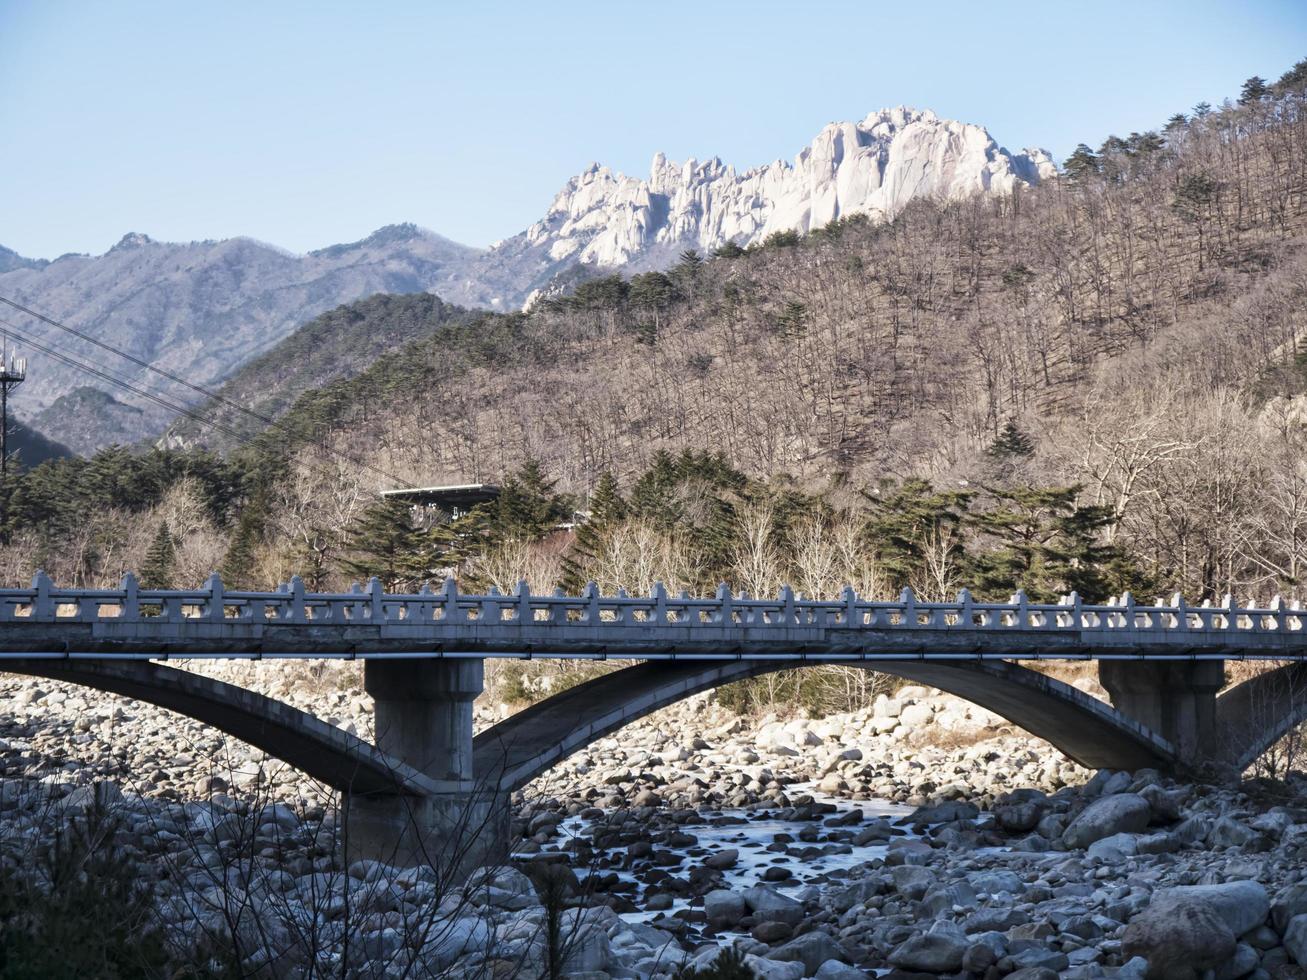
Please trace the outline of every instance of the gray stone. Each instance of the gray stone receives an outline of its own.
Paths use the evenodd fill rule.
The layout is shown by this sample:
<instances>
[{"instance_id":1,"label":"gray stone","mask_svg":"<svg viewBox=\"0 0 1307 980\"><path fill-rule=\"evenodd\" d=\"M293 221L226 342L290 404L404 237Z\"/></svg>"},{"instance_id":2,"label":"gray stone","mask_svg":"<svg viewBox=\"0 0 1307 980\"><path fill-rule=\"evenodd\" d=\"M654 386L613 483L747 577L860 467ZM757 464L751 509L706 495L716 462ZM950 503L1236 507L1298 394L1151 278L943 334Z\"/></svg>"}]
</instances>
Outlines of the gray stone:
<instances>
[{"instance_id":1,"label":"gray stone","mask_svg":"<svg viewBox=\"0 0 1307 980\"><path fill-rule=\"evenodd\" d=\"M1260 958L1256 950L1244 943L1239 943L1232 958L1220 967L1216 972L1216 980L1237 980L1253 972L1260 965Z\"/></svg>"},{"instance_id":2,"label":"gray stone","mask_svg":"<svg viewBox=\"0 0 1307 980\"><path fill-rule=\"evenodd\" d=\"M744 964L754 975L759 980L802 980L805 974L805 969L802 963L770 960L751 953L745 955Z\"/></svg>"},{"instance_id":3,"label":"gray stone","mask_svg":"<svg viewBox=\"0 0 1307 980\"><path fill-rule=\"evenodd\" d=\"M1197 901L1206 905L1219 915L1235 936L1240 936L1264 923L1271 906L1264 886L1254 881L1232 881L1219 884L1207 885L1183 886L1161 890L1152 895L1152 906L1165 906L1176 902Z\"/></svg>"},{"instance_id":4,"label":"gray stone","mask_svg":"<svg viewBox=\"0 0 1307 980\"><path fill-rule=\"evenodd\" d=\"M1284 934L1284 946L1295 963L1301 966L1307 966L1307 914L1299 914L1290 920Z\"/></svg>"},{"instance_id":5,"label":"gray stone","mask_svg":"<svg viewBox=\"0 0 1307 980\"><path fill-rule=\"evenodd\" d=\"M776 921L794 925L801 921L804 915L803 904L765 885L758 885L745 890L743 896L746 906L758 921Z\"/></svg>"},{"instance_id":6,"label":"gray stone","mask_svg":"<svg viewBox=\"0 0 1307 980\"><path fill-rule=\"evenodd\" d=\"M1120 833L1139 833L1147 827L1151 814L1148 802L1142 797L1134 794L1120 793L1097 800L1084 809L1067 827L1062 836L1063 842L1069 847L1083 848L1096 841Z\"/></svg>"},{"instance_id":7,"label":"gray stone","mask_svg":"<svg viewBox=\"0 0 1307 980\"><path fill-rule=\"evenodd\" d=\"M1257 840L1260 836L1258 832L1228 817L1221 817L1213 826L1207 836L1208 845L1214 847L1222 847L1241 846Z\"/></svg>"},{"instance_id":8,"label":"gray stone","mask_svg":"<svg viewBox=\"0 0 1307 980\"><path fill-rule=\"evenodd\" d=\"M963 939L952 934L935 932L917 934L893 949L887 958L891 964L904 969L935 973L951 973L961 969L963 958L969 944Z\"/></svg>"},{"instance_id":9,"label":"gray stone","mask_svg":"<svg viewBox=\"0 0 1307 980\"><path fill-rule=\"evenodd\" d=\"M1307 883L1297 883L1281 889L1275 896L1271 904L1271 916L1274 927L1281 935L1286 931L1291 920L1296 916L1307 913Z\"/></svg>"},{"instance_id":10,"label":"gray stone","mask_svg":"<svg viewBox=\"0 0 1307 980\"><path fill-rule=\"evenodd\" d=\"M714 870L725 870L731 868L738 862L739 854L738 849L725 849L702 860L703 865Z\"/></svg>"},{"instance_id":11,"label":"gray stone","mask_svg":"<svg viewBox=\"0 0 1307 980\"><path fill-rule=\"evenodd\" d=\"M1236 945L1235 936L1223 918L1209 905L1201 901L1180 899L1167 903L1153 903L1128 924L1123 935L1121 949L1126 958L1138 956L1147 959L1147 980L1188 980L1199 977L1205 970L1214 970L1233 955Z\"/></svg>"},{"instance_id":12,"label":"gray stone","mask_svg":"<svg viewBox=\"0 0 1307 980\"><path fill-rule=\"evenodd\" d=\"M831 959L822 964L813 975L816 980L870 980L870 974L837 960Z\"/></svg>"},{"instance_id":13,"label":"gray stone","mask_svg":"<svg viewBox=\"0 0 1307 980\"><path fill-rule=\"evenodd\" d=\"M719 927L734 925L744 916L746 909L745 896L726 889L717 889L707 893L704 897L704 910L709 923Z\"/></svg>"},{"instance_id":14,"label":"gray stone","mask_svg":"<svg viewBox=\"0 0 1307 980\"><path fill-rule=\"evenodd\" d=\"M838 943L823 931L812 931L799 936L766 954L768 959L790 962L801 962L805 969L805 976L813 974L823 964L829 960L841 960L846 958Z\"/></svg>"}]
</instances>

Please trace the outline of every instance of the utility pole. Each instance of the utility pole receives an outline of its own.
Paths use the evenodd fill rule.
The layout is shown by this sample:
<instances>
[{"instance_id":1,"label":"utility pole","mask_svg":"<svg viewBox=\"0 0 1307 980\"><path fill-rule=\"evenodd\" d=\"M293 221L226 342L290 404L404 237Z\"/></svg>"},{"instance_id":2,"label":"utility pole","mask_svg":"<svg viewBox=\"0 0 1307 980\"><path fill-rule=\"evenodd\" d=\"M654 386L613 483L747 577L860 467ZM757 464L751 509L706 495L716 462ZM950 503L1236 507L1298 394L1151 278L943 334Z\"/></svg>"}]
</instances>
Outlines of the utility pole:
<instances>
[{"instance_id":1,"label":"utility pole","mask_svg":"<svg viewBox=\"0 0 1307 980\"><path fill-rule=\"evenodd\" d=\"M26 358L17 358L10 355L6 345L0 348L0 478L6 477L9 457L8 440L9 433L8 402L9 394L25 380L26 370Z\"/></svg>"}]
</instances>

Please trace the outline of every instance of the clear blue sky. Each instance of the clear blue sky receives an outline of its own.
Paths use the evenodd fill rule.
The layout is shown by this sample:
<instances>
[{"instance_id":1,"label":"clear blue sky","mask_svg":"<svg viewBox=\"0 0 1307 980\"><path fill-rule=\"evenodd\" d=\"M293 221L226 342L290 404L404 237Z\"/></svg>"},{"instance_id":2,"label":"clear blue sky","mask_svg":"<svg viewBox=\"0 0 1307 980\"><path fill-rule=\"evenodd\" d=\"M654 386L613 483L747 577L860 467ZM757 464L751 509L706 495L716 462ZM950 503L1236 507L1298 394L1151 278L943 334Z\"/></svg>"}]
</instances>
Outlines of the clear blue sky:
<instances>
[{"instance_id":1,"label":"clear blue sky","mask_svg":"<svg viewBox=\"0 0 1307 980\"><path fill-rule=\"evenodd\" d=\"M1042 144L1061 161L1076 143L1158 126L1173 112L1233 95L1250 74L1274 78L1307 52L1307 4L1301 0L1054 3L956 2L593 2L229 2L121 0L0 0L0 243L32 257L103 251L129 230L172 241L248 235L298 251L362 237L382 224L409 220L467 244L484 245L519 231L541 214L563 182L593 159L642 177L655 150L675 158L718 156L742 168L793 155L829 120L856 119L882 106L908 104L984 125L1008 148Z\"/></svg>"}]
</instances>

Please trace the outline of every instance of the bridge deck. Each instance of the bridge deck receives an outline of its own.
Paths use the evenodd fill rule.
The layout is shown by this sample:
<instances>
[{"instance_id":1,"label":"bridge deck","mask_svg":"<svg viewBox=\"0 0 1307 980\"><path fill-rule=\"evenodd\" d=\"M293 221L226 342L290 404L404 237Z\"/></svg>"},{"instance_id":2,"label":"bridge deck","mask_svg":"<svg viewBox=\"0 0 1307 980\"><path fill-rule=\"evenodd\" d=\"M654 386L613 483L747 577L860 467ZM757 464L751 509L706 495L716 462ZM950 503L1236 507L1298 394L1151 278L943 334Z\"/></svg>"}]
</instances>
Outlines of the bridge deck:
<instances>
[{"instance_id":1,"label":"bridge deck","mask_svg":"<svg viewBox=\"0 0 1307 980\"><path fill-rule=\"evenodd\" d=\"M0 658L377 657L569 657L593 659L851 661L1045 659L1307 659L1307 610L1275 600L1266 606L1189 605L1177 596L1169 605L1140 605L1128 595L1107 604L1083 604L1075 594L1056 604L1035 604L1019 593L1008 603L976 602L964 590L954 602L922 603L907 589L896 602L866 600L847 588L840 600L807 600L787 588L774 600L733 595L723 586L713 598L670 597L659 585L649 597L602 596L592 586L580 597L530 595L524 584L513 594L463 595L450 580L440 592L386 595L376 581L347 593L307 593L298 578L276 592L226 591L215 574L202 590L143 591L130 575L116 590L63 590L38 573L30 589L0 590Z\"/></svg>"}]
</instances>

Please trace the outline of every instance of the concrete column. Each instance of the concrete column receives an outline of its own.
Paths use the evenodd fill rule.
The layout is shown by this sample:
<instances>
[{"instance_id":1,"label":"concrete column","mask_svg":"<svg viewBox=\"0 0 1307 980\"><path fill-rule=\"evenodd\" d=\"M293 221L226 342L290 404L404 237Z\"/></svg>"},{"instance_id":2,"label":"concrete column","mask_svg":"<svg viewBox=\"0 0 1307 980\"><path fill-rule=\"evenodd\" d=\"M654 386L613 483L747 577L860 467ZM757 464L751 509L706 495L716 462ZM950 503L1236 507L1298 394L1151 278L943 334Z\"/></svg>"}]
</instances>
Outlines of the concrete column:
<instances>
[{"instance_id":1,"label":"concrete column","mask_svg":"<svg viewBox=\"0 0 1307 980\"><path fill-rule=\"evenodd\" d=\"M421 772L437 783L439 792L424 799L396 794L352 795L347 799L350 859L369 858L404 865L427 865L455 876L506 856L508 831L507 799L501 799L495 788L478 785L472 770L473 702L483 689L484 663L479 659L442 660L438 659L384 660L366 660L363 685L374 701L374 723L377 747L388 756Z\"/></svg>"},{"instance_id":2,"label":"concrete column","mask_svg":"<svg viewBox=\"0 0 1307 980\"><path fill-rule=\"evenodd\" d=\"M1099 661L1100 681L1109 694L1113 705L1124 714L1171 742L1182 760L1194 764L1208 761L1216 747L1216 696L1224 685L1224 661Z\"/></svg>"}]
</instances>

